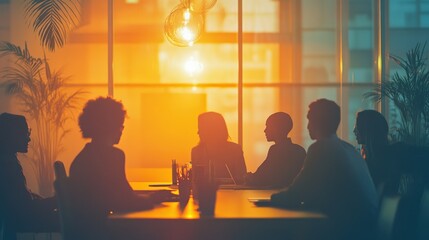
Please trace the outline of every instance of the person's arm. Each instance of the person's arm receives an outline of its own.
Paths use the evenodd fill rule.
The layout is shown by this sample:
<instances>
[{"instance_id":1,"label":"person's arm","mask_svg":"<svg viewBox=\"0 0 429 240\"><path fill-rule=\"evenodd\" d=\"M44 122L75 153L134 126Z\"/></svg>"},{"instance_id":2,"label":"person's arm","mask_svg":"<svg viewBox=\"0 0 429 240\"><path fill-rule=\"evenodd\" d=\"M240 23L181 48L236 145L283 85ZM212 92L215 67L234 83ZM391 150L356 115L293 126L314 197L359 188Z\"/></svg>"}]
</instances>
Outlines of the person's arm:
<instances>
[{"instance_id":1,"label":"person's arm","mask_svg":"<svg viewBox=\"0 0 429 240\"><path fill-rule=\"evenodd\" d=\"M140 196L134 193L134 192L126 178L125 171L125 154L120 150L114 153L116 158L113 162L114 164L111 169L112 176L112 182L116 185L111 187L114 192L111 192L112 198L112 203L114 210L141 210L148 209L152 208L153 204L151 198L147 196Z\"/></svg>"},{"instance_id":2,"label":"person's arm","mask_svg":"<svg viewBox=\"0 0 429 240\"><path fill-rule=\"evenodd\" d=\"M287 189L277 193L271 195L271 200L276 204L281 205L289 207L298 207L302 205L306 200L311 198L315 191L316 183L320 180L318 176L320 171L322 170L320 167L320 158L323 158L323 151L321 151L319 145L314 144L309 148L307 156L305 160L304 165L300 172L293 182Z\"/></svg>"},{"instance_id":3,"label":"person's arm","mask_svg":"<svg viewBox=\"0 0 429 240\"><path fill-rule=\"evenodd\" d=\"M251 174L251 173L247 175L246 183L250 185L260 186L269 185L270 185L270 171L270 167L272 167L272 163L270 163L272 158L273 147L272 145L268 151L266 159L263 162L253 174Z\"/></svg>"}]
</instances>

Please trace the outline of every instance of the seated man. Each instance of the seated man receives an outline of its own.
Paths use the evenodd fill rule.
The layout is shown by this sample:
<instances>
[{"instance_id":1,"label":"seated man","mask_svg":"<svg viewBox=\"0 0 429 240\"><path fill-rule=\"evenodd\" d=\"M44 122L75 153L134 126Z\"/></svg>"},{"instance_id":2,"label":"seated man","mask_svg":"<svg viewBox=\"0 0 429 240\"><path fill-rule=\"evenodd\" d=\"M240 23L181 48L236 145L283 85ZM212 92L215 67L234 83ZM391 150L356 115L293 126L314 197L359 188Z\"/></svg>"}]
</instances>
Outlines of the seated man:
<instances>
[{"instance_id":1,"label":"seated man","mask_svg":"<svg viewBox=\"0 0 429 240\"><path fill-rule=\"evenodd\" d=\"M338 138L336 133L340 120L340 108L335 102L324 99L319 99L309 105L308 120L308 128L310 137L317 141L309 147L303 168L292 184L285 190L271 195L271 200L276 204L288 207L303 207L325 213L333 221L338 239L369 239L377 211L378 200L375 188L365 162L353 146Z\"/></svg>"},{"instance_id":2,"label":"seated man","mask_svg":"<svg viewBox=\"0 0 429 240\"><path fill-rule=\"evenodd\" d=\"M254 186L268 186L276 188L286 187L290 185L301 169L307 152L300 146L292 143L291 139L287 137L293 126L292 118L286 113L280 111L269 116L266 122L265 134L267 141L275 143L270 148L264 162L260 165L255 173L248 173L246 177L246 184Z\"/></svg>"}]
</instances>

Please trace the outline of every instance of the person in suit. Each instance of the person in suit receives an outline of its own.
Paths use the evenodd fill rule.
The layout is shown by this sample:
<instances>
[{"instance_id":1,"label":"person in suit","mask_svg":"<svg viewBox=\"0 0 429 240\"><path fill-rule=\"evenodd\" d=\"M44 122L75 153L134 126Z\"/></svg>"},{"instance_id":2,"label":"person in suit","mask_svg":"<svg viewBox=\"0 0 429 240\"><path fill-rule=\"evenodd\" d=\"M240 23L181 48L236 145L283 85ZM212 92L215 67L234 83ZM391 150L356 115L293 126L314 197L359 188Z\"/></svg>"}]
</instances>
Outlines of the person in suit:
<instances>
[{"instance_id":1,"label":"person in suit","mask_svg":"<svg viewBox=\"0 0 429 240\"><path fill-rule=\"evenodd\" d=\"M271 199L274 204L287 207L296 207L315 210L326 214L334 224L336 236L332 236L341 239L367 239L371 238L378 207L378 200L375 188L365 162L353 146L337 137L336 131L340 122L340 108L335 102L325 99L320 99L309 104L309 110L307 115L309 135L315 142L309 147L303 168L294 181L288 188L272 195Z\"/></svg>"},{"instance_id":2,"label":"person in suit","mask_svg":"<svg viewBox=\"0 0 429 240\"><path fill-rule=\"evenodd\" d=\"M282 112L278 112L269 116L266 122L266 127L264 131L266 136L267 141L275 143L269 149L266 159L258 168L256 172L246 174L246 184L253 186L265 186L277 188L287 187L291 184L293 180L302 168L306 155L306 151L301 146L294 144L288 136L293 127L293 123L289 114Z\"/></svg>"},{"instance_id":3,"label":"person in suit","mask_svg":"<svg viewBox=\"0 0 429 240\"><path fill-rule=\"evenodd\" d=\"M198 133L200 140L199 144L191 149L191 159L193 170L206 168L206 172L201 175L209 176L210 175L219 183L235 183L240 184L244 183L244 179L246 172L246 167L243 152L241 146L228 140L229 136L225 120L221 114L214 112L206 112L198 115ZM194 176L202 173L194 172Z\"/></svg>"},{"instance_id":4,"label":"person in suit","mask_svg":"<svg viewBox=\"0 0 429 240\"><path fill-rule=\"evenodd\" d=\"M70 168L70 180L73 190L73 198L79 208L75 210L81 220L78 228L82 234L81 239L104 239L106 232L106 222L108 214L115 211L126 211L150 209L155 204L165 200L171 197L169 192L160 192L146 196L136 195L125 177L125 155L122 150L113 146L119 143L124 127L124 122L126 115L126 111L121 102L109 97L100 97L96 99L88 101L79 117L79 125L84 138L90 138L91 142L87 143L73 161Z\"/></svg>"},{"instance_id":5,"label":"person in suit","mask_svg":"<svg viewBox=\"0 0 429 240\"><path fill-rule=\"evenodd\" d=\"M48 198L43 198L38 195L33 193L27 188L26 181L21 165L17 157L17 153L27 153L30 140L30 130L24 116L7 113L2 113L0 116L0 216L5 219L6 227L5 231L7 239L15 239L15 232L50 232L59 231L59 218L56 209L56 201L54 197Z\"/></svg>"}]
</instances>

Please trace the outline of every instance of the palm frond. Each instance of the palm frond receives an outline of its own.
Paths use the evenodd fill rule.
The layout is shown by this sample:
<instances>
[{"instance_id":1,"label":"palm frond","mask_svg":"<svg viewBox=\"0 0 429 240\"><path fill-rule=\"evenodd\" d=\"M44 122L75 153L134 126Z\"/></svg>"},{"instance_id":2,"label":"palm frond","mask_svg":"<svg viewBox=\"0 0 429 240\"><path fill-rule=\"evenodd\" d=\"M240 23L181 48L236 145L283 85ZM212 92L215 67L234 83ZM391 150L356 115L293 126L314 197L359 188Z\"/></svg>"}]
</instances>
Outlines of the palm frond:
<instances>
[{"instance_id":1,"label":"palm frond","mask_svg":"<svg viewBox=\"0 0 429 240\"><path fill-rule=\"evenodd\" d=\"M49 0L26 0L25 9L26 14L32 21L32 26L37 33L41 41L42 46L46 47L51 51L55 51L57 47L63 47L71 30L78 26L80 19L80 0L63 0L59 1Z\"/></svg>"},{"instance_id":2,"label":"palm frond","mask_svg":"<svg viewBox=\"0 0 429 240\"><path fill-rule=\"evenodd\" d=\"M416 144L429 144L429 140L427 136L429 132L429 79L429 71L426 65L427 58L425 56L426 43L422 45L419 42L415 47L407 52L405 58L397 56L390 56L390 58L402 68L402 71L394 73L390 79L379 84L371 91L364 94L364 97L375 101L379 101L384 97L390 99L398 109L401 119L401 121L397 130L398 135L401 140Z\"/></svg>"},{"instance_id":3,"label":"palm frond","mask_svg":"<svg viewBox=\"0 0 429 240\"><path fill-rule=\"evenodd\" d=\"M24 49L12 43L4 41L0 42L0 57L2 57L10 55L16 58L17 60L18 61L26 63L32 65L39 66L42 64L42 60L39 58L34 58L30 53L27 46L27 43L25 43Z\"/></svg>"}]
</instances>

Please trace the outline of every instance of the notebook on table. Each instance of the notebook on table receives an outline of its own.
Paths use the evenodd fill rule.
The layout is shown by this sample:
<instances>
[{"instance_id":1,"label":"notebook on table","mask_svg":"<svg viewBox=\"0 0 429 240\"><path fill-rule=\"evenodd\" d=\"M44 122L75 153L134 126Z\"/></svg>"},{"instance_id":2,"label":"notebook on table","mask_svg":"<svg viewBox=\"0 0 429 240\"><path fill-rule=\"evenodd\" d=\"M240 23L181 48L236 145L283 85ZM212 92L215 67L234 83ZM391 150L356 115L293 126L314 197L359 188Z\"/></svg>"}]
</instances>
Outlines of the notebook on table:
<instances>
[{"instance_id":1,"label":"notebook on table","mask_svg":"<svg viewBox=\"0 0 429 240\"><path fill-rule=\"evenodd\" d=\"M251 197L253 198L248 198L248 201L256 205L257 206L269 206L273 205L273 204L270 197Z\"/></svg>"}]
</instances>

